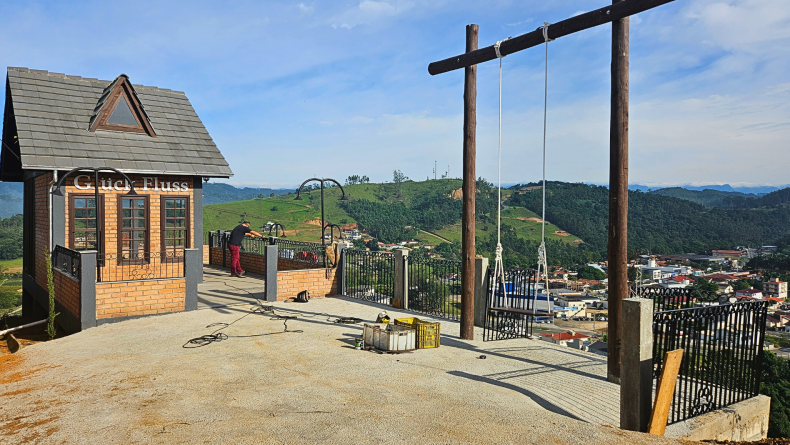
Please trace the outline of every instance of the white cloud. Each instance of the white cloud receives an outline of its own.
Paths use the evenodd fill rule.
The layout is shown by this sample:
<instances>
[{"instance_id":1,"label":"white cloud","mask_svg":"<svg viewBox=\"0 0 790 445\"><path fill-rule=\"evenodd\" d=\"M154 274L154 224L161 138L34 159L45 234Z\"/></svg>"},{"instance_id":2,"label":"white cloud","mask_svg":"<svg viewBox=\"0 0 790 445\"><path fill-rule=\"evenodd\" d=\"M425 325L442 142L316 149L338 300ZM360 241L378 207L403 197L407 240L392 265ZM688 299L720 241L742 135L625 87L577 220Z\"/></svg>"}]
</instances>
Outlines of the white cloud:
<instances>
[{"instance_id":1,"label":"white cloud","mask_svg":"<svg viewBox=\"0 0 790 445\"><path fill-rule=\"evenodd\" d=\"M314 6L310 5L310 6L304 4L304 3L300 3L297 5L301 12L305 13L306 14L312 14L314 11Z\"/></svg>"}]
</instances>

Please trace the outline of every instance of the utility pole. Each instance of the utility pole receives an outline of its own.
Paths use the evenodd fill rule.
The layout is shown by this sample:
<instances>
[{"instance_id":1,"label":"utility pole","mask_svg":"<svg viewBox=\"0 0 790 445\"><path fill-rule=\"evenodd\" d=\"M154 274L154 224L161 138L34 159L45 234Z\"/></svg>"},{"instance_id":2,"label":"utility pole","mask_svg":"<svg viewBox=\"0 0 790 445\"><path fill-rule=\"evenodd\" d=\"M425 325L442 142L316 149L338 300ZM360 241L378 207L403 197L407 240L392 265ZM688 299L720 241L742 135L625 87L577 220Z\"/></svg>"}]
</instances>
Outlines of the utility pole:
<instances>
[{"instance_id":1,"label":"utility pole","mask_svg":"<svg viewBox=\"0 0 790 445\"><path fill-rule=\"evenodd\" d=\"M612 21L611 101L610 136L609 224L608 231L609 313L608 335L608 381L619 383L621 375L622 319L622 300L628 297L627 219L628 215L628 142L629 102L629 16ZM625 0L612 0L614 5Z\"/></svg>"},{"instance_id":2,"label":"utility pole","mask_svg":"<svg viewBox=\"0 0 790 445\"><path fill-rule=\"evenodd\" d=\"M465 67L464 98L463 180L462 225L462 282L460 335L463 340L474 340L474 295L475 273L475 182L476 174L475 170L476 156L476 65ZM478 25L472 24L466 26L466 53L477 50L479 29Z\"/></svg>"},{"instance_id":3,"label":"utility pole","mask_svg":"<svg viewBox=\"0 0 790 445\"><path fill-rule=\"evenodd\" d=\"M434 178L436 181L437 177L437 162L435 159L435 163L434 172L435 178Z\"/></svg>"}]
</instances>

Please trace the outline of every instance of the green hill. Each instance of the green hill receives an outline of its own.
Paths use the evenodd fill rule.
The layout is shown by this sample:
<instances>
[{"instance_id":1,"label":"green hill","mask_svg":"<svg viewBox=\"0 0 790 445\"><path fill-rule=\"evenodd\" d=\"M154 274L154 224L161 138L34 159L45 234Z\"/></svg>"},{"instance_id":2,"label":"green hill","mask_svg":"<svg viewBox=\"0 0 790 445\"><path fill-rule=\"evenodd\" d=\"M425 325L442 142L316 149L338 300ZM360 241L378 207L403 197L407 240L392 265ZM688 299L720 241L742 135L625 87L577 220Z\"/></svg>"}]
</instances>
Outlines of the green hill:
<instances>
[{"instance_id":1,"label":"green hill","mask_svg":"<svg viewBox=\"0 0 790 445\"><path fill-rule=\"evenodd\" d=\"M413 237L424 244L439 244L446 241L460 243L461 202L458 195L451 197L452 193L460 189L463 182L454 178L417 182L348 185L343 187L350 198L347 202L340 201L341 189L334 187L325 189L325 218L327 222L342 225L357 223L375 237L385 242L396 242ZM231 229L243 219L249 219L254 230L270 221L284 224L289 239L315 241L320 240L320 190L302 192L303 201L294 201L294 194L204 206L204 230ZM482 239L496 233L496 189L481 179L478 184L478 213L477 236ZM514 229L516 237L525 240L536 240L540 238L540 224L538 216L527 209L515 207L508 203L511 207L503 213L503 223ZM547 223L547 232L550 238L562 243L577 245L582 242L578 237L563 232L561 228ZM506 196L511 192L503 191Z\"/></svg>"},{"instance_id":2,"label":"green hill","mask_svg":"<svg viewBox=\"0 0 790 445\"><path fill-rule=\"evenodd\" d=\"M747 202L772 205L768 207L757 207L745 209L729 209L705 206L686 200L654 193L629 192L629 249L646 249L652 252L665 253L703 252L715 249L730 249L738 245L751 245L770 244L790 234L790 206L786 205L789 195L787 188ZM547 189L547 219L548 219L585 240L586 247L593 248L602 258L606 255L608 212L608 191L607 187L555 182L549 182ZM540 192L536 190L517 194L511 197L510 202L535 211L541 206Z\"/></svg>"},{"instance_id":3,"label":"green hill","mask_svg":"<svg viewBox=\"0 0 790 445\"><path fill-rule=\"evenodd\" d=\"M673 197L690 201L707 206L730 207L733 205L733 201L746 202L746 200L752 200L758 197L757 195L737 192L728 192L710 189L698 190L689 190L682 187L669 187L650 191L650 193Z\"/></svg>"}]
</instances>

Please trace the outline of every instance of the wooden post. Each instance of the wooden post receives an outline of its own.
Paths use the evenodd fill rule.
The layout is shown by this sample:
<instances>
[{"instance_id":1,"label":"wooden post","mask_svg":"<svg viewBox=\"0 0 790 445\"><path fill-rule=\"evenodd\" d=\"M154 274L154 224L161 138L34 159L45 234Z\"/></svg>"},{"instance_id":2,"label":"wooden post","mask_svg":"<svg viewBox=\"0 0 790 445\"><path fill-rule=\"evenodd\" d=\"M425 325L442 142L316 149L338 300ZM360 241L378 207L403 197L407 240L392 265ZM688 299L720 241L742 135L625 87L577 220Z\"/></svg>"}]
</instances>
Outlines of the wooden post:
<instances>
[{"instance_id":1,"label":"wooden post","mask_svg":"<svg viewBox=\"0 0 790 445\"><path fill-rule=\"evenodd\" d=\"M628 123L629 111L628 107L629 89L629 18L625 17L612 22L611 102L610 135L609 227L608 234L609 325L608 330L608 380L619 384L621 373L620 364L622 323L621 316L622 300L628 297L627 219L628 215ZM614 5L625 0L613 0Z\"/></svg>"},{"instance_id":2,"label":"wooden post","mask_svg":"<svg viewBox=\"0 0 790 445\"><path fill-rule=\"evenodd\" d=\"M460 337L466 340L474 340L474 307L475 275L475 208L476 174L475 170L476 152L476 64L465 68L464 101L463 177L462 245L462 283ZM479 25L471 24L466 26L466 53L477 50Z\"/></svg>"}]
</instances>

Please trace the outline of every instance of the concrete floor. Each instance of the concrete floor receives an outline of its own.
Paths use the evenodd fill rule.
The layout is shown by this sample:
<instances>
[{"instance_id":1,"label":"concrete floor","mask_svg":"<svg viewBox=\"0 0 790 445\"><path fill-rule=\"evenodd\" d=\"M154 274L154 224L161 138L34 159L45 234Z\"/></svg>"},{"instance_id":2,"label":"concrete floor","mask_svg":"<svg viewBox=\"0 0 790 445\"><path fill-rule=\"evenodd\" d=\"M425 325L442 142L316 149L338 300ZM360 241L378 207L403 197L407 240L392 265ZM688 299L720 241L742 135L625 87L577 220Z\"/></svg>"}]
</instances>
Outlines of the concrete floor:
<instances>
[{"instance_id":1,"label":"concrete floor","mask_svg":"<svg viewBox=\"0 0 790 445\"><path fill-rule=\"evenodd\" d=\"M460 341L458 324L441 320L442 347L397 355L354 350L353 339L362 333L362 325L342 325L331 322L337 316L353 316L372 322L384 306L343 297L313 299L305 304L279 302L273 305L278 313L298 316L287 322L288 332L283 331L283 321L268 314L250 313L251 306L230 306L138 319L97 327L75 335L27 347L15 355L0 356L0 443L9 443L339 443L522 443L583 444L678 443L669 439L617 430L617 387L605 381L605 361L599 356L526 339L482 343L480 329L475 341ZM188 349L188 339L216 331L216 323L228 323L226 340ZM387 309L392 317L416 315Z\"/></svg>"},{"instance_id":2,"label":"concrete floor","mask_svg":"<svg viewBox=\"0 0 790 445\"><path fill-rule=\"evenodd\" d=\"M263 276L247 273L241 278L231 276L228 269L204 265L203 270L204 282L198 285L198 308L217 307L242 304L251 304L256 303L255 298L263 300L265 295L265 280Z\"/></svg>"}]
</instances>

